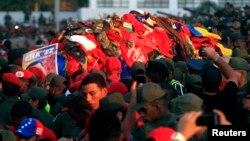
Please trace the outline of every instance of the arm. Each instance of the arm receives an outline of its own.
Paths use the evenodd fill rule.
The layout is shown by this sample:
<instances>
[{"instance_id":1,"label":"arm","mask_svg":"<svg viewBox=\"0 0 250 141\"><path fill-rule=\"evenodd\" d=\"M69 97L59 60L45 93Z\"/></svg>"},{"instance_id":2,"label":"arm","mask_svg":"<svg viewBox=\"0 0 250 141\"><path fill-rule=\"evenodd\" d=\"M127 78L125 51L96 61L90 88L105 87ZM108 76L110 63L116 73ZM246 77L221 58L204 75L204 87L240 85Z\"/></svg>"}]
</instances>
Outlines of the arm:
<instances>
[{"instance_id":1,"label":"arm","mask_svg":"<svg viewBox=\"0 0 250 141\"><path fill-rule=\"evenodd\" d=\"M209 48L208 47L204 48L204 50L206 54L208 59L212 59L216 62L215 63L219 68L223 74L227 79L228 81L232 81L236 83L237 87L238 85L238 79L236 74L234 70L225 62L213 48Z\"/></svg>"},{"instance_id":2,"label":"arm","mask_svg":"<svg viewBox=\"0 0 250 141\"><path fill-rule=\"evenodd\" d=\"M135 112L133 112L129 111L130 107L136 103L136 88L137 84L136 81L135 81L132 86L131 89L131 93L130 104L128 108L128 110L124 119L122 123L122 128L124 136L124 140L128 141L127 140L129 139L130 135L131 132L136 122Z\"/></svg>"}]
</instances>

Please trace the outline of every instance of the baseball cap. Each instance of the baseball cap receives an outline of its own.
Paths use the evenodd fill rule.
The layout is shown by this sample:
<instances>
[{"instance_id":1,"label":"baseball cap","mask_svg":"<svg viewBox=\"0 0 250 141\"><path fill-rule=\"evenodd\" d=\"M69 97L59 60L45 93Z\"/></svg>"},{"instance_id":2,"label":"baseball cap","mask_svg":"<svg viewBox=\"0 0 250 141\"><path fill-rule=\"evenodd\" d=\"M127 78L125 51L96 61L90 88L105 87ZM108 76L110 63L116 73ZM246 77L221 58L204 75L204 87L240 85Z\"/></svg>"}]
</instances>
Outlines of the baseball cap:
<instances>
[{"instance_id":1,"label":"baseball cap","mask_svg":"<svg viewBox=\"0 0 250 141\"><path fill-rule=\"evenodd\" d=\"M18 77L16 75L12 73L4 73L2 76L2 80L7 82L11 83L20 87L22 87L22 83Z\"/></svg>"},{"instance_id":2,"label":"baseball cap","mask_svg":"<svg viewBox=\"0 0 250 141\"><path fill-rule=\"evenodd\" d=\"M139 61L136 61L132 64L131 69L131 74L133 78L134 76L134 78L139 75L141 75L145 76L146 66L143 62ZM143 71L138 71L138 70L142 70Z\"/></svg>"},{"instance_id":3,"label":"baseball cap","mask_svg":"<svg viewBox=\"0 0 250 141\"><path fill-rule=\"evenodd\" d=\"M160 126L160 127L154 129L150 132L149 133L147 136L147 139L154 139L154 141L171 141L171 137L175 132L175 130L171 128L167 127Z\"/></svg>"},{"instance_id":4,"label":"baseball cap","mask_svg":"<svg viewBox=\"0 0 250 141\"><path fill-rule=\"evenodd\" d=\"M29 98L41 100L39 101L45 101L47 96L49 92L45 89L41 87L37 86L32 87L26 94L23 94L26 96L23 96L27 101Z\"/></svg>"},{"instance_id":5,"label":"baseball cap","mask_svg":"<svg viewBox=\"0 0 250 141\"><path fill-rule=\"evenodd\" d=\"M126 107L125 106L125 102L121 93L115 92L117 93L113 93L105 97L100 100L100 108L98 108L102 111L112 111L122 108Z\"/></svg>"},{"instance_id":6,"label":"baseball cap","mask_svg":"<svg viewBox=\"0 0 250 141\"><path fill-rule=\"evenodd\" d=\"M44 72L40 69L36 67L30 67L28 70L33 73L36 77L37 78L44 79L45 77L45 76Z\"/></svg>"},{"instance_id":7,"label":"baseball cap","mask_svg":"<svg viewBox=\"0 0 250 141\"><path fill-rule=\"evenodd\" d=\"M160 87L161 86L155 83L149 82L148 82L137 88L137 100L136 104L132 106L130 110L133 111L135 111L141 109L145 103L152 102L164 96L166 92Z\"/></svg>"},{"instance_id":8,"label":"baseball cap","mask_svg":"<svg viewBox=\"0 0 250 141\"><path fill-rule=\"evenodd\" d=\"M221 72L213 63L209 62L207 62L203 67L201 72L202 84L203 87L206 91L211 93L216 92L219 90L219 86L220 86L222 80L222 76Z\"/></svg>"},{"instance_id":9,"label":"baseball cap","mask_svg":"<svg viewBox=\"0 0 250 141\"><path fill-rule=\"evenodd\" d=\"M242 70L249 71L249 66L248 62L244 59L239 57L231 57L230 62L229 60L229 64L233 69L238 70Z\"/></svg>"},{"instance_id":10,"label":"baseball cap","mask_svg":"<svg viewBox=\"0 0 250 141\"><path fill-rule=\"evenodd\" d=\"M27 118L23 120L20 124L17 130L16 129L16 133L17 133L25 137L32 137L36 135L40 136L42 135L44 131L44 127L42 123L34 118Z\"/></svg>"},{"instance_id":11,"label":"baseball cap","mask_svg":"<svg viewBox=\"0 0 250 141\"><path fill-rule=\"evenodd\" d=\"M233 32L230 36L230 38L233 42L239 39L244 40L246 39L246 37L240 33L236 32L234 34Z\"/></svg>"},{"instance_id":12,"label":"baseball cap","mask_svg":"<svg viewBox=\"0 0 250 141\"><path fill-rule=\"evenodd\" d=\"M194 94L190 93L186 94L183 95L183 96L172 99L170 103L170 108L171 106L170 110L178 117L182 115L187 112L195 111L199 111L203 109L202 108L203 100L198 96Z\"/></svg>"},{"instance_id":13,"label":"baseball cap","mask_svg":"<svg viewBox=\"0 0 250 141\"><path fill-rule=\"evenodd\" d=\"M104 70L105 68L106 72L112 72L116 71L120 72L121 70L121 63L119 59L115 57L111 57L107 59L104 65Z\"/></svg>"},{"instance_id":14,"label":"baseball cap","mask_svg":"<svg viewBox=\"0 0 250 141\"><path fill-rule=\"evenodd\" d=\"M32 72L28 70L19 70L15 72L16 77L21 78L32 79Z\"/></svg>"}]
</instances>

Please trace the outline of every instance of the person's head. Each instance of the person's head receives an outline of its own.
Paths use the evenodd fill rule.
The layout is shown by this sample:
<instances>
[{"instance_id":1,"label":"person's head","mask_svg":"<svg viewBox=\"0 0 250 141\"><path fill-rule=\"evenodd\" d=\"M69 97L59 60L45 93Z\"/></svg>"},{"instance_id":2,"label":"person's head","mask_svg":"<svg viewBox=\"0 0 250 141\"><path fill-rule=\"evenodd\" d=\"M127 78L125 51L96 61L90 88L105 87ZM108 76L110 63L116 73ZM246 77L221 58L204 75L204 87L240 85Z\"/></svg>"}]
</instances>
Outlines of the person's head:
<instances>
[{"instance_id":1,"label":"person's head","mask_svg":"<svg viewBox=\"0 0 250 141\"><path fill-rule=\"evenodd\" d=\"M46 103L48 93L50 92L48 91L47 90L43 88L38 86L35 86L31 88L27 93L22 95L24 100L28 101L29 103L33 108L42 109L46 106L47 102Z\"/></svg>"},{"instance_id":2,"label":"person's head","mask_svg":"<svg viewBox=\"0 0 250 141\"><path fill-rule=\"evenodd\" d=\"M140 118L144 120L146 122L152 122L162 117L163 115L168 114L169 110L168 112L167 106L169 101L167 97L167 92L160 87L161 86L155 83L149 82L143 85L138 87L136 93L137 91L137 99L136 104L132 106L129 110L134 111L138 111L139 115L140 113Z\"/></svg>"},{"instance_id":3,"label":"person's head","mask_svg":"<svg viewBox=\"0 0 250 141\"><path fill-rule=\"evenodd\" d=\"M201 76L197 74L191 74L187 76L185 80L186 84L185 82L185 88L186 88L188 93L193 93L198 95L202 94L203 90L202 87L202 83Z\"/></svg>"},{"instance_id":4,"label":"person's head","mask_svg":"<svg viewBox=\"0 0 250 141\"><path fill-rule=\"evenodd\" d=\"M42 70L37 67L31 67L27 69L29 70L29 71L33 73L37 80L37 85L40 86L44 86L45 81L44 83L45 79L45 74Z\"/></svg>"},{"instance_id":5,"label":"person's head","mask_svg":"<svg viewBox=\"0 0 250 141\"><path fill-rule=\"evenodd\" d=\"M7 97L18 96L21 92L21 88L23 87L23 83L21 81L15 74L11 73L4 73L2 76L2 88L3 92Z\"/></svg>"},{"instance_id":6,"label":"person's head","mask_svg":"<svg viewBox=\"0 0 250 141\"><path fill-rule=\"evenodd\" d=\"M92 107L88 101L86 99L79 96L73 96L73 97L70 102L71 102L70 108L69 109L69 113L74 120L77 126L82 129L86 128L87 124L89 121L89 119L93 111Z\"/></svg>"},{"instance_id":7,"label":"person's head","mask_svg":"<svg viewBox=\"0 0 250 141\"><path fill-rule=\"evenodd\" d=\"M100 106L98 110L98 111L107 112L116 113L116 114L121 122L125 117L126 111L126 107L125 107L126 105L125 101L123 97L120 93L112 93L105 97L100 100Z\"/></svg>"},{"instance_id":8,"label":"person's head","mask_svg":"<svg viewBox=\"0 0 250 141\"><path fill-rule=\"evenodd\" d=\"M9 50L8 55L8 63L10 64L14 64L20 66L22 66L23 53L24 55L27 51L27 50L23 48L18 48L20 49L13 49Z\"/></svg>"},{"instance_id":9,"label":"person's head","mask_svg":"<svg viewBox=\"0 0 250 141\"><path fill-rule=\"evenodd\" d=\"M122 69L121 63L119 59L115 57L111 57L107 59L104 65L104 72L105 72L108 79L109 80L112 82L116 81L114 82L116 82L120 80L120 76Z\"/></svg>"},{"instance_id":10,"label":"person's head","mask_svg":"<svg viewBox=\"0 0 250 141\"><path fill-rule=\"evenodd\" d=\"M49 73L45 78L45 82L43 87L48 90L50 89L50 83L53 77L57 76L57 74L53 73Z\"/></svg>"},{"instance_id":11,"label":"person's head","mask_svg":"<svg viewBox=\"0 0 250 141\"><path fill-rule=\"evenodd\" d=\"M136 80L139 84L141 80L142 82L144 78L145 80L143 81L146 81L146 66L143 62L139 61L136 61L132 64L131 69L131 76L133 81Z\"/></svg>"},{"instance_id":12,"label":"person's head","mask_svg":"<svg viewBox=\"0 0 250 141\"><path fill-rule=\"evenodd\" d=\"M250 8L247 4L244 8L244 13L245 17L250 16Z\"/></svg>"},{"instance_id":13,"label":"person's head","mask_svg":"<svg viewBox=\"0 0 250 141\"><path fill-rule=\"evenodd\" d=\"M36 84L36 79L34 75L29 70L25 70L21 69L19 70L18 70L14 72L16 76L17 77L22 81L23 85L22 89L21 87L22 92L26 92L32 87Z\"/></svg>"},{"instance_id":14,"label":"person's head","mask_svg":"<svg viewBox=\"0 0 250 141\"><path fill-rule=\"evenodd\" d=\"M4 50L8 51L9 50L12 48L12 42L8 39L4 39L1 44L0 46L2 46Z\"/></svg>"},{"instance_id":15,"label":"person's head","mask_svg":"<svg viewBox=\"0 0 250 141\"><path fill-rule=\"evenodd\" d=\"M89 141L122 141L122 136L121 123L116 114L109 113L103 112L97 112L91 117L88 130L89 136Z\"/></svg>"},{"instance_id":16,"label":"person's head","mask_svg":"<svg viewBox=\"0 0 250 141\"><path fill-rule=\"evenodd\" d=\"M26 118L34 116L33 115L33 111L32 107L27 101L21 100L19 101L17 101L12 107L10 112L12 121L12 123L14 126L18 126L22 120Z\"/></svg>"},{"instance_id":17,"label":"person's head","mask_svg":"<svg viewBox=\"0 0 250 141\"><path fill-rule=\"evenodd\" d=\"M205 92L212 93L217 93L219 89L222 79L222 75L219 69L211 63L208 63L204 65L201 72L202 84L203 89Z\"/></svg>"},{"instance_id":18,"label":"person's head","mask_svg":"<svg viewBox=\"0 0 250 141\"><path fill-rule=\"evenodd\" d=\"M9 130L5 129L0 129L0 141L16 141L16 138L14 134L12 134L14 133Z\"/></svg>"},{"instance_id":19,"label":"person's head","mask_svg":"<svg viewBox=\"0 0 250 141\"><path fill-rule=\"evenodd\" d=\"M236 30L240 30L241 28L241 20L236 18L236 19L233 20L233 29Z\"/></svg>"},{"instance_id":20,"label":"person's head","mask_svg":"<svg viewBox=\"0 0 250 141\"><path fill-rule=\"evenodd\" d=\"M230 35L230 39L232 42L234 47L238 47L242 48L246 47L246 43L245 38L246 40L245 36L244 36L240 33L239 33L235 32L237 33L233 33Z\"/></svg>"},{"instance_id":21,"label":"person's head","mask_svg":"<svg viewBox=\"0 0 250 141\"><path fill-rule=\"evenodd\" d=\"M50 82L49 86L50 88L49 87L50 94L56 96L65 94L66 90L67 92L68 85L68 81L66 80L67 79L59 75L57 75L53 77Z\"/></svg>"},{"instance_id":22,"label":"person's head","mask_svg":"<svg viewBox=\"0 0 250 141\"><path fill-rule=\"evenodd\" d=\"M240 78L240 80L238 86L240 88L247 84L247 75L249 70L249 66L247 61L245 59L238 57L231 57L229 61L229 65L239 74Z\"/></svg>"},{"instance_id":23,"label":"person's head","mask_svg":"<svg viewBox=\"0 0 250 141\"><path fill-rule=\"evenodd\" d=\"M56 141L56 137L54 133L40 122L40 121L34 118L24 118L26 119L22 120L19 126L16 131L16 135L17 134L20 141L37 141L43 139L47 139L52 141Z\"/></svg>"},{"instance_id":24,"label":"person's head","mask_svg":"<svg viewBox=\"0 0 250 141\"><path fill-rule=\"evenodd\" d=\"M169 73L167 64L166 63L164 60L159 59L157 60L149 61L146 68L146 76L147 76L149 81L151 82L158 83L162 83L168 80Z\"/></svg>"},{"instance_id":25,"label":"person's head","mask_svg":"<svg viewBox=\"0 0 250 141\"><path fill-rule=\"evenodd\" d=\"M101 99L106 96L108 92L107 88L107 84L104 78L101 74L97 73L91 73L83 79L81 85L81 91L83 95L84 99L85 97L89 103L90 103L94 110L98 109L99 107L99 103L100 99Z\"/></svg>"}]
</instances>

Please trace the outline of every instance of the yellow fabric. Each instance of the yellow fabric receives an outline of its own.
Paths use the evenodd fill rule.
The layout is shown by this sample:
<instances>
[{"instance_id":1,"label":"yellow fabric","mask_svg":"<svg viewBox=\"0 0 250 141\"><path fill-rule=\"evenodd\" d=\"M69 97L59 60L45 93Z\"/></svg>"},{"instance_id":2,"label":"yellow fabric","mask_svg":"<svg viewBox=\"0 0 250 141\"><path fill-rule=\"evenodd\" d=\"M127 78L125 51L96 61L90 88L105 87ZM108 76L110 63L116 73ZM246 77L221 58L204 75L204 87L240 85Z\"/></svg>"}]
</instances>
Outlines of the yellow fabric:
<instances>
[{"instance_id":1,"label":"yellow fabric","mask_svg":"<svg viewBox=\"0 0 250 141\"><path fill-rule=\"evenodd\" d=\"M203 28L199 27L193 27L198 31L205 37L212 37L218 40L221 40L221 37L218 35L210 32Z\"/></svg>"},{"instance_id":2,"label":"yellow fabric","mask_svg":"<svg viewBox=\"0 0 250 141\"><path fill-rule=\"evenodd\" d=\"M216 46L219 47L223 55L227 56L231 56L232 54L232 49L226 48L221 44L219 43L217 43Z\"/></svg>"}]
</instances>

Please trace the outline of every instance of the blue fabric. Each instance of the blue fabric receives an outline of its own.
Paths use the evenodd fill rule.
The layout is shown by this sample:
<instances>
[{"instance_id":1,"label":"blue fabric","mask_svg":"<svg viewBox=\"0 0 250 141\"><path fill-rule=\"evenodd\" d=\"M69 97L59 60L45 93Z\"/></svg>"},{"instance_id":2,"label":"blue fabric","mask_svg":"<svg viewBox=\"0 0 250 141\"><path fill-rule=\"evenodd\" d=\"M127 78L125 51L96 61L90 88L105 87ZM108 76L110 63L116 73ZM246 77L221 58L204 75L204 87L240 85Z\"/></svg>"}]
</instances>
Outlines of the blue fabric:
<instances>
[{"instance_id":1,"label":"blue fabric","mask_svg":"<svg viewBox=\"0 0 250 141\"><path fill-rule=\"evenodd\" d=\"M203 37L203 35L197 30L192 26L187 24L186 26L191 32L194 36L199 37Z\"/></svg>"},{"instance_id":2,"label":"blue fabric","mask_svg":"<svg viewBox=\"0 0 250 141\"><path fill-rule=\"evenodd\" d=\"M60 54L58 54L57 57L58 73L59 75L65 77L66 75L65 67L66 63L66 60L64 56Z\"/></svg>"},{"instance_id":3,"label":"blue fabric","mask_svg":"<svg viewBox=\"0 0 250 141\"><path fill-rule=\"evenodd\" d=\"M36 125L36 120L32 118L27 118L23 120L20 124L16 132L22 135L23 136L27 137L31 137L35 135Z\"/></svg>"},{"instance_id":4,"label":"blue fabric","mask_svg":"<svg viewBox=\"0 0 250 141\"><path fill-rule=\"evenodd\" d=\"M121 79L126 78L131 76L131 70L127 65L121 56L120 58L119 56L119 59L121 63L122 67L122 71L120 77Z\"/></svg>"},{"instance_id":5,"label":"blue fabric","mask_svg":"<svg viewBox=\"0 0 250 141\"><path fill-rule=\"evenodd\" d=\"M201 71L203 66L205 65L206 61L197 59L189 59L188 61L187 59L187 63L186 61L189 70Z\"/></svg>"}]
</instances>

